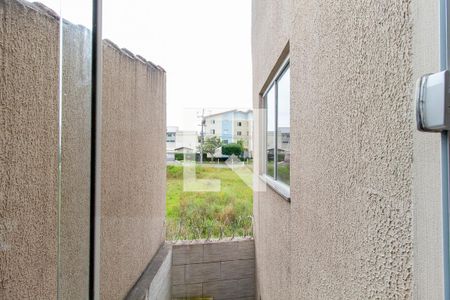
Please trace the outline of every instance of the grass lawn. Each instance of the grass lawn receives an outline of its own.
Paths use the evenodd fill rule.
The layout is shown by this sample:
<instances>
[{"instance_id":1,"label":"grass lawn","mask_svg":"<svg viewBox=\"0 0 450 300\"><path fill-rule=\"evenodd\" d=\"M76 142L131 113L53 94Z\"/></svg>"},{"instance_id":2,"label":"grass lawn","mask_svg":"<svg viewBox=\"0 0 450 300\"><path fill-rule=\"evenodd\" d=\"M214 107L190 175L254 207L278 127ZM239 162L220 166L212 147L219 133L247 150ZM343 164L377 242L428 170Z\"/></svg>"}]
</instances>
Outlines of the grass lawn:
<instances>
[{"instance_id":1,"label":"grass lawn","mask_svg":"<svg viewBox=\"0 0 450 300\"><path fill-rule=\"evenodd\" d=\"M277 179L278 180L288 185L290 184L290 164L283 162L278 162L277 167L278 176ZM274 175L274 161L269 161L267 164L267 175L271 176L272 178Z\"/></svg>"},{"instance_id":2,"label":"grass lawn","mask_svg":"<svg viewBox=\"0 0 450 300\"><path fill-rule=\"evenodd\" d=\"M166 238L169 240L183 240L213 238L236 236L245 236L252 235L252 214L253 194L252 189L245 184L230 168L220 168L201 166L196 166L196 175L198 179L221 179L221 192L183 192L183 167L176 165L169 165L167 168L167 200L166 204L167 208L166 216L167 224L167 233Z\"/></svg>"}]
</instances>

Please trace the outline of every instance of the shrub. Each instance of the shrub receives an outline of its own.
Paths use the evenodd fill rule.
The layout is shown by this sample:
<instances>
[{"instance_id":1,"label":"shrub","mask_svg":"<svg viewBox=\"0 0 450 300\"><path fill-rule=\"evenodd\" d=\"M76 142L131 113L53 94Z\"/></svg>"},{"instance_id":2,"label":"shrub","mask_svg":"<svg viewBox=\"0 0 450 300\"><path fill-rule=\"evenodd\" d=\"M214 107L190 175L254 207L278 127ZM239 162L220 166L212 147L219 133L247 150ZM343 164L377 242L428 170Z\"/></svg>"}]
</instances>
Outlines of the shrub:
<instances>
[{"instance_id":1,"label":"shrub","mask_svg":"<svg viewBox=\"0 0 450 300\"><path fill-rule=\"evenodd\" d=\"M175 153L175 160L179 161L183 161L184 159L184 153Z\"/></svg>"},{"instance_id":2,"label":"shrub","mask_svg":"<svg viewBox=\"0 0 450 300\"><path fill-rule=\"evenodd\" d=\"M243 149L241 145L240 144L236 144L232 143L234 144L226 144L222 146L222 154L225 155L231 156L232 155L240 156L243 152Z\"/></svg>"}]
</instances>

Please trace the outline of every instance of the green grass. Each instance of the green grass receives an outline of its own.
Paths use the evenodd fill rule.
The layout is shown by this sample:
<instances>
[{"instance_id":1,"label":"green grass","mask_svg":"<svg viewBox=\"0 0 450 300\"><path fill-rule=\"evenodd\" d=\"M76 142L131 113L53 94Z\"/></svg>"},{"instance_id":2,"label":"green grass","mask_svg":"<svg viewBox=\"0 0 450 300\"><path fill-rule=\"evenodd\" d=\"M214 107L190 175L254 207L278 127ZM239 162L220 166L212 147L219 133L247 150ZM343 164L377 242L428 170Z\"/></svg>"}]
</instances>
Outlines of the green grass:
<instances>
[{"instance_id":1,"label":"green grass","mask_svg":"<svg viewBox=\"0 0 450 300\"><path fill-rule=\"evenodd\" d=\"M278 180L288 185L290 184L290 165L285 163L279 163L278 166L277 170L278 172Z\"/></svg>"},{"instance_id":2,"label":"green grass","mask_svg":"<svg viewBox=\"0 0 450 300\"><path fill-rule=\"evenodd\" d=\"M277 167L277 180L278 180L288 185L290 185L290 164L282 162L278 162ZM268 162L267 163L267 175L274 177L274 161L270 161Z\"/></svg>"},{"instance_id":3,"label":"green grass","mask_svg":"<svg viewBox=\"0 0 450 300\"><path fill-rule=\"evenodd\" d=\"M167 168L167 211L166 215L167 223L167 240L182 240L216 238L235 236L246 236L252 234L252 214L253 192L231 169L200 166L196 166L196 175L198 179L221 179L221 188L220 192L187 192L183 191L183 166L169 165Z\"/></svg>"}]
</instances>

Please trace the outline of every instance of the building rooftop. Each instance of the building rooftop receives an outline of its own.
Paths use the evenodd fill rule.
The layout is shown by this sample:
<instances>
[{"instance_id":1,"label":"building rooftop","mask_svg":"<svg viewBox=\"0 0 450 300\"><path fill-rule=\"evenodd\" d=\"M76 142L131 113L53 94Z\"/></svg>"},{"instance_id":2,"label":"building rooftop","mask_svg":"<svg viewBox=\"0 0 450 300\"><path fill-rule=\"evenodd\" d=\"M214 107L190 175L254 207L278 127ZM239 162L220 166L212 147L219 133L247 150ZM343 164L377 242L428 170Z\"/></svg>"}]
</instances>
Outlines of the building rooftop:
<instances>
[{"instance_id":1,"label":"building rooftop","mask_svg":"<svg viewBox=\"0 0 450 300\"><path fill-rule=\"evenodd\" d=\"M253 112L251 109L247 110L244 110L234 109L232 110L224 111L219 113L209 114L211 115L207 115L203 118L209 118L211 117L220 115L234 112L245 113L245 114Z\"/></svg>"}]
</instances>

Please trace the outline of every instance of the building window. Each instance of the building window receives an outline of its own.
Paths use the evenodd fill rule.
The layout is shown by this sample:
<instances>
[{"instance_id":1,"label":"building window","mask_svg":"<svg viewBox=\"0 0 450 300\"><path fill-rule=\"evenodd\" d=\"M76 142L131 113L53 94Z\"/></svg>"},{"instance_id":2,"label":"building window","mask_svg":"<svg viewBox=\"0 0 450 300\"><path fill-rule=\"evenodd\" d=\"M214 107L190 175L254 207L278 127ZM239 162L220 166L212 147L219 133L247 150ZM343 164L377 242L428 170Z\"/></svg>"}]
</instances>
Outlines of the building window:
<instances>
[{"instance_id":1,"label":"building window","mask_svg":"<svg viewBox=\"0 0 450 300\"><path fill-rule=\"evenodd\" d=\"M168 132L166 135L166 142L170 143L174 143L176 138L176 133L172 132Z\"/></svg>"},{"instance_id":2,"label":"building window","mask_svg":"<svg viewBox=\"0 0 450 300\"><path fill-rule=\"evenodd\" d=\"M266 138L265 149L266 153L265 158L265 175L276 181L288 186L290 185L290 72L289 63L287 63L276 77L264 95L265 117L265 140Z\"/></svg>"},{"instance_id":3,"label":"building window","mask_svg":"<svg viewBox=\"0 0 450 300\"><path fill-rule=\"evenodd\" d=\"M215 120L214 119L210 121L212 122L210 123L215 124Z\"/></svg>"},{"instance_id":4,"label":"building window","mask_svg":"<svg viewBox=\"0 0 450 300\"><path fill-rule=\"evenodd\" d=\"M242 122L238 122L237 124L239 128L240 127L242 126Z\"/></svg>"},{"instance_id":5,"label":"building window","mask_svg":"<svg viewBox=\"0 0 450 300\"><path fill-rule=\"evenodd\" d=\"M281 139L283 144L289 144L290 140L290 133L282 133L282 137Z\"/></svg>"},{"instance_id":6,"label":"building window","mask_svg":"<svg viewBox=\"0 0 450 300\"><path fill-rule=\"evenodd\" d=\"M211 132L211 134L215 134L215 129L212 129Z\"/></svg>"},{"instance_id":7,"label":"building window","mask_svg":"<svg viewBox=\"0 0 450 300\"><path fill-rule=\"evenodd\" d=\"M224 144L228 144L228 140L223 140L222 143Z\"/></svg>"},{"instance_id":8,"label":"building window","mask_svg":"<svg viewBox=\"0 0 450 300\"><path fill-rule=\"evenodd\" d=\"M241 136L242 134L242 132L241 131L237 131L237 136Z\"/></svg>"}]
</instances>

